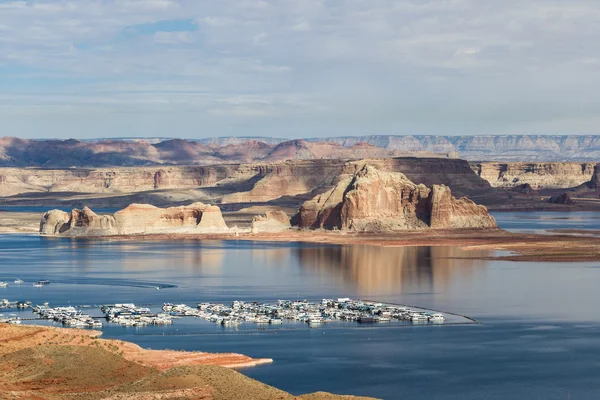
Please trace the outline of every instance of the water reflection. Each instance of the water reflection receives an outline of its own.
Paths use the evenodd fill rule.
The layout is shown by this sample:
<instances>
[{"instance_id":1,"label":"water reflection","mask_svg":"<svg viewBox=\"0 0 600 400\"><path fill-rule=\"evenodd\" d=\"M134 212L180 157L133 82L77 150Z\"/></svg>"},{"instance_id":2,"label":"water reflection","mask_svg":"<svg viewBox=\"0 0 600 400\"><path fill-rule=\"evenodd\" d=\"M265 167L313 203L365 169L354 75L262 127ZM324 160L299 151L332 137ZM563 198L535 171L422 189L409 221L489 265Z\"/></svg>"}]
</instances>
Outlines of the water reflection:
<instances>
[{"instance_id":1,"label":"water reflection","mask_svg":"<svg viewBox=\"0 0 600 400\"><path fill-rule=\"evenodd\" d=\"M430 246L414 247L381 247L365 245L353 245L355 246L305 247L291 249L297 257L301 266L321 273L334 275L344 282L350 282L355 286L357 293L362 296L394 294L405 292L433 292L446 289L453 278L467 279L487 266L487 260L483 259L492 255L492 251L486 250L465 251L454 247L434 247Z\"/></svg>"}]
</instances>

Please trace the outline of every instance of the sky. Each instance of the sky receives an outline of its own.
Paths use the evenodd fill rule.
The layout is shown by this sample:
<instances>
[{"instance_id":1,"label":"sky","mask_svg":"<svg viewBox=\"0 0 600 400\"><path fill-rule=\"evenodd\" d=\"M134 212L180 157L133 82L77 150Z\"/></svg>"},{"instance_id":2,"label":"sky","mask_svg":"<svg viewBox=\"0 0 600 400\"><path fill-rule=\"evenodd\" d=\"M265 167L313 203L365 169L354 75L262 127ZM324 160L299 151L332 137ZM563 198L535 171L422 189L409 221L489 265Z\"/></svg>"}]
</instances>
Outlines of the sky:
<instances>
[{"instance_id":1,"label":"sky","mask_svg":"<svg viewBox=\"0 0 600 400\"><path fill-rule=\"evenodd\" d=\"M0 135L29 138L164 137L197 138L219 136L271 136L288 138L377 134L428 134L451 135L494 134L600 134L600 2L596 0L161 0L0 0Z\"/></svg>"}]
</instances>

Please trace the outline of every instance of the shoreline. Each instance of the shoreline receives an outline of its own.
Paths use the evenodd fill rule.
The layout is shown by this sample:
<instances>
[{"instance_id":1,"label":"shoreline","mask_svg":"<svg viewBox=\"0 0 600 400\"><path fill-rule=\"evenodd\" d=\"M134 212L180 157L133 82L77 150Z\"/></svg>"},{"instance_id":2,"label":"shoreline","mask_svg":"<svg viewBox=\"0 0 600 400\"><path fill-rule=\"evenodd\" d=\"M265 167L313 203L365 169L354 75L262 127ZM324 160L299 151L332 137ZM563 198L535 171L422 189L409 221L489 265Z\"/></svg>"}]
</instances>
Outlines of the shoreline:
<instances>
[{"instance_id":1,"label":"shoreline","mask_svg":"<svg viewBox=\"0 0 600 400\"><path fill-rule=\"evenodd\" d=\"M548 235L538 234L514 233L497 228L491 229L429 230L402 231L391 233L363 233L293 230L274 233L204 233L200 234L188 233L171 233L140 235L86 236L41 235L46 239L61 238L92 240L206 240L254 241L292 243L304 243L334 245L364 245L388 247L427 246L456 246L466 250L486 249L512 252L513 254L485 258L493 260L520 261L600 261L600 237L592 237L588 235L558 234Z\"/></svg>"}]
</instances>

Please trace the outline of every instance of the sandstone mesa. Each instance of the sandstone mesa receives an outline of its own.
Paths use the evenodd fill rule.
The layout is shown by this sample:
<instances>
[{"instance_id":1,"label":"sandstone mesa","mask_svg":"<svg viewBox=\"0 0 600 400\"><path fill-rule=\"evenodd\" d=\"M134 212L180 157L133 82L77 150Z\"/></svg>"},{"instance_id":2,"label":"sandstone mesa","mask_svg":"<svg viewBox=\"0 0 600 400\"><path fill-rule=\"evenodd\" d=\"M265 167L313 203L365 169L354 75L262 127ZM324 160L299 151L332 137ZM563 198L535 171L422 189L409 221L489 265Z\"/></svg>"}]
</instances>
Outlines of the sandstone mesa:
<instances>
[{"instance_id":1,"label":"sandstone mesa","mask_svg":"<svg viewBox=\"0 0 600 400\"><path fill-rule=\"evenodd\" d=\"M304 203L295 217L295 221L300 228L321 229L335 229L364 232L377 232L432 228L439 229L497 228L496 222L484 206L478 205L466 198L457 199L452 196L450 188L443 185L433 185L431 189L422 184L416 185L401 173L380 171L366 164L360 171L339 181L333 188Z\"/></svg>"}]
</instances>

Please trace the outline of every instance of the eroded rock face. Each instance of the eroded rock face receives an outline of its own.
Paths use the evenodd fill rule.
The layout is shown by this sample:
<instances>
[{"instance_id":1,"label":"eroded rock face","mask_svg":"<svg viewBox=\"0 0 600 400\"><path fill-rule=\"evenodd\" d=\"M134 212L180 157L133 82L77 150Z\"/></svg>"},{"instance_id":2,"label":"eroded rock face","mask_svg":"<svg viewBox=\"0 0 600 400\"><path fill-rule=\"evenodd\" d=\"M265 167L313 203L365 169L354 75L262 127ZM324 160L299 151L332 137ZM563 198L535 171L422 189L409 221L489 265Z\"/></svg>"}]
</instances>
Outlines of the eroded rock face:
<instances>
[{"instance_id":1,"label":"eroded rock face","mask_svg":"<svg viewBox=\"0 0 600 400\"><path fill-rule=\"evenodd\" d=\"M568 193L563 193L563 194L556 196L551 197L548 201L550 203L554 204L571 205L575 204L575 203L569 195Z\"/></svg>"},{"instance_id":2,"label":"eroded rock face","mask_svg":"<svg viewBox=\"0 0 600 400\"><path fill-rule=\"evenodd\" d=\"M89 236L99 236L174 233L214 233L227 232L228 228L224 221L219 207L207 205L202 203L195 203L188 206L168 208L164 209L146 204L133 204L113 215L99 215L86 207L81 210L75 209L69 214L56 209L46 213L42 219L40 226L40 233L44 235Z\"/></svg>"},{"instance_id":3,"label":"eroded rock face","mask_svg":"<svg viewBox=\"0 0 600 400\"><path fill-rule=\"evenodd\" d=\"M598 164L594 166L593 176L592 174L591 180L588 183L588 187L592 189L600 189L600 164Z\"/></svg>"},{"instance_id":4,"label":"eroded rock face","mask_svg":"<svg viewBox=\"0 0 600 400\"><path fill-rule=\"evenodd\" d=\"M433 185L432 190L428 198L428 205L427 210L430 214L430 221L429 226L434 229L446 229L493 228L497 227L495 219L489 214L486 207L475 203L468 198L464 197L457 199L453 197L449 187L442 185Z\"/></svg>"},{"instance_id":5,"label":"eroded rock face","mask_svg":"<svg viewBox=\"0 0 600 400\"><path fill-rule=\"evenodd\" d=\"M255 216L252 221L252 225L251 229L252 233L268 233L279 232L287 230L291 228L290 219L288 215L284 212L275 210L276 211L267 211L264 216Z\"/></svg>"},{"instance_id":6,"label":"eroded rock face","mask_svg":"<svg viewBox=\"0 0 600 400\"><path fill-rule=\"evenodd\" d=\"M341 179L337 185L328 191L304 203L295 219L299 227L315 229L337 229L355 231L391 231L433 228L437 229L452 228L496 228L496 222L488 213L484 206L480 206L465 198L457 199L453 197L449 188L443 185L435 185L430 189L423 185L417 185L409 180L401 173L379 171L372 166L366 165L354 175Z\"/></svg>"},{"instance_id":7,"label":"eroded rock face","mask_svg":"<svg viewBox=\"0 0 600 400\"><path fill-rule=\"evenodd\" d=\"M40 233L44 235L56 235L62 233L69 228L70 215L64 211L58 210L50 210L44 214L41 220L40 225Z\"/></svg>"},{"instance_id":8,"label":"eroded rock face","mask_svg":"<svg viewBox=\"0 0 600 400\"><path fill-rule=\"evenodd\" d=\"M535 163L513 162L506 163L490 162L470 163L474 172L482 178L486 180L494 187L500 187L509 188L518 187L527 184L533 189L545 189L568 188L575 187L589 181L592 177L594 173L594 163L558 162L545 162Z\"/></svg>"}]
</instances>

